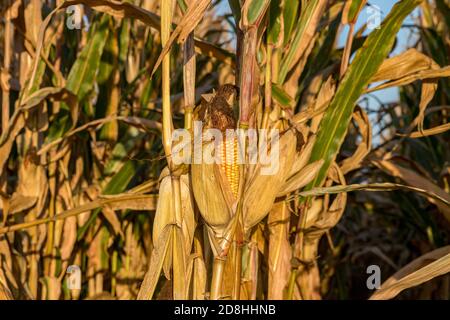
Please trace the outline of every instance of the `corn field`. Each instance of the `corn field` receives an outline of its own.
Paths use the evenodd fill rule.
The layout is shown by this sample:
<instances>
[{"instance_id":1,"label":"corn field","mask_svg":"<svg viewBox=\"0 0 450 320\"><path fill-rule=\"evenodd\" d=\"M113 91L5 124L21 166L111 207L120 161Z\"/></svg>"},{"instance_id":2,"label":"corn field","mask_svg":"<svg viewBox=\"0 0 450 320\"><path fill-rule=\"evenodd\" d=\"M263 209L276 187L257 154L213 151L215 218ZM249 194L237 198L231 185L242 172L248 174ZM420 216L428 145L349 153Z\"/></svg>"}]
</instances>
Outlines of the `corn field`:
<instances>
[{"instance_id":1,"label":"corn field","mask_svg":"<svg viewBox=\"0 0 450 320\"><path fill-rule=\"evenodd\" d=\"M399 0L376 27L356 24L371 3L364 0L4 0L0 4L0 77L2 105L0 131L0 299L47 300L93 299L193 300L444 299L450 299L450 4L449 0ZM175 148L194 145L193 139L182 142L173 138L176 132L194 133L199 123L202 146L216 145L221 163L175 161ZM249 150L262 144L262 130L279 133L275 173L265 175L262 161L249 161ZM235 130L248 134L244 141L208 139L207 128L222 133ZM386 88L398 88L398 101L368 103ZM374 288L367 287L371 266L381 270L381 283ZM406 47L399 47L399 32L407 29L413 36Z\"/></svg>"}]
</instances>

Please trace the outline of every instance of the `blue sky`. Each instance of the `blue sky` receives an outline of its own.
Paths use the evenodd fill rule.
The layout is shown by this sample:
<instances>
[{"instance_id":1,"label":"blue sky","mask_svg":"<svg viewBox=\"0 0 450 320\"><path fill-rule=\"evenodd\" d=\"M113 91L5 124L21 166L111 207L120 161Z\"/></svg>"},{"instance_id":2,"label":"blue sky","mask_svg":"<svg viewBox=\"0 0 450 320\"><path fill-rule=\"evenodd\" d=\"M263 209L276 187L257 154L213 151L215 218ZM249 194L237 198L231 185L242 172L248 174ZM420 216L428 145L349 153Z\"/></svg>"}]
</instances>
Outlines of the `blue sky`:
<instances>
[{"instance_id":1,"label":"blue sky","mask_svg":"<svg viewBox=\"0 0 450 320\"><path fill-rule=\"evenodd\" d=\"M413 39L411 36L410 29L406 28L402 28L397 36L397 43L391 55L396 55L406 50ZM381 90L374 93L374 94L381 102L393 102L398 100L399 96L398 88L388 88L390 89ZM368 3L373 6L377 6L381 11L381 16L382 20L385 18L397 1L385 0L369 0ZM355 30L358 30L367 20L370 13L366 7L361 13L357 22ZM418 11L414 11L404 22L404 24L414 24L414 19L418 15ZM374 109L378 104L375 98L368 97L369 101L369 106ZM348 32L343 32L339 40L339 45L343 46Z\"/></svg>"},{"instance_id":2,"label":"blue sky","mask_svg":"<svg viewBox=\"0 0 450 320\"><path fill-rule=\"evenodd\" d=\"M372 94L378 99L369 96L367 97L370 109L378 107L377 99L385 103L397 101L398 99L398 88L388 88L390 89L381 90ZM394 55L404 52L408 46L408 42L411 42L410 36L411 36L410 32L408 28L402 28L397 37L397 44L393 52ZM385 18L392 8L394 4L399 1L385 0L369 0L368 3L374 7L380 8L381 14L381 21ZM357 22L355 30L358 30L367 20L370 14L367 7L361 12L361 13ZM345 43L345 40L347 36L347 30L343 30L338 41L338 45L342 47ZM219 11L229 12L228 1L223 1L220 7ZM409 24L414 24L414 16L417 16L417 10L411 16L406 19L404 23Z\"/></svg>"}]
</instances>

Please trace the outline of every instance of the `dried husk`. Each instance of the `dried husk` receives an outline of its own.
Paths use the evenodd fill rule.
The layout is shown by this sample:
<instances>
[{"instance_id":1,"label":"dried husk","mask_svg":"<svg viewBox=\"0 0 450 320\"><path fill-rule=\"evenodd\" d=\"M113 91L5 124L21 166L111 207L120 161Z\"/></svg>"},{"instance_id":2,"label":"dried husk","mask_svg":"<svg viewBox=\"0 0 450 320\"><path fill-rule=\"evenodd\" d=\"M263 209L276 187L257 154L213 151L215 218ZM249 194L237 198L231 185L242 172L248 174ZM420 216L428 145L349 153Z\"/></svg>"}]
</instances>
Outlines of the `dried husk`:
<instances>
[{"instance_id":1,"label":"dried husk","mask_svg":"<svg viewBox=\"0 0 450 320\"><path fill-rule=\"evenodd\" d=\"M224 231L233 215L233 198L231 190L227 183L223 183L223 178L219 166L215 163L209 164L202 160L200 164L192 164L191 167L193 193L201 214L208 226L212 228L217 233L221 233Z\"/></svg>"},{"instance_id":2,"label":"dried husk","mask_svg":"<svg viewBox=\"0 0 450 320\"><path fill-rule=\"evenodd\" d=\"M189 183L189 178L187 174L180 176L181 188L182 217L182 221L177 221L174 212L174 201L172 183L172 177L168 175L164 176L167 172L165 169L161 175L163 177L161 181L157 206L153 228L153 240L155 244L160 236L164 228L168 225L177 225L181 227L184 239L185 249L185 254L188 255L191 250L195 227L195 221L193 200L191 195Z\"/></svg>"},{"instance_id":3,"label":"dried husk","mask_svg":"<svg viewBox=\"0 0 450 320\"><path fill-rule=\"evenodd\" d=\"M294 161L296 145L296 137L293 131L287 131L284 135L280 137L279 144L279 165L278 172L270 175L262 175L261 172L262 167L261 163L257 163L253 175L247 180L242 201L244 232L248 231L265 217L271 209L280 190L285 182Z\"/></svg>"}]
</instances>

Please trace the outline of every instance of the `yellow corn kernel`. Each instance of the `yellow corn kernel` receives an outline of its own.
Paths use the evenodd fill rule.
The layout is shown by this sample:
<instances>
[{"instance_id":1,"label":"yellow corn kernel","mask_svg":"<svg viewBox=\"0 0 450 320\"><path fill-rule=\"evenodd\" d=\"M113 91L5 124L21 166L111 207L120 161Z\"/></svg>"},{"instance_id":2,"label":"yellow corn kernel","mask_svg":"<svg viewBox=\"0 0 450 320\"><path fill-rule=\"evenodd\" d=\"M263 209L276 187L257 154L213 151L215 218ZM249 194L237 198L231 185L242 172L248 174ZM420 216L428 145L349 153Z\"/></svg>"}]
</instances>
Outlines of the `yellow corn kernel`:
<instances>
[{"instance_id":1,"label":"yellow corn kernel","mask_svg":"<svg viewBox=\"0 0 450 320\"><path fill-rule=\"evenodd\" d=\"M239 175L238 152L238 141L236 137L232 139L224 139L224 142L220 145L219 149L221 162L220 166L226 177L231 188L233 194L236 198L238 196L239 186Z\"/></svg>"}]
</instances>

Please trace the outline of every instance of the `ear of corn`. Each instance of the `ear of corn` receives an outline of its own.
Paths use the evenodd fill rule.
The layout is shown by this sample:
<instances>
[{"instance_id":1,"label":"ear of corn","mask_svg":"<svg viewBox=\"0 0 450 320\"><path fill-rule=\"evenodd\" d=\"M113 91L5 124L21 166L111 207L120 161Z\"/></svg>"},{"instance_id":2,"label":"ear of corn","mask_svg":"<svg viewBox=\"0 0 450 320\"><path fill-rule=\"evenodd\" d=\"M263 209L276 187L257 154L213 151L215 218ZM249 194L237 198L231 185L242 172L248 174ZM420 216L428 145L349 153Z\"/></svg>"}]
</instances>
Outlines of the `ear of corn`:
<instances>
[{"instance_id":1,"label":"ear of corn","mask_svg":"<svg viewBox=\"0 0 450 320\"><path fill-rule=\"evenodd\" d=\"M220 159L220 167L225 176L235 198L237 198L239 190L239 181L240 175L239 175L238 152L238 139L235 137L231 138L224 138L223 142L219 146L218 150Z\"/></svg>"}]
</instances>

